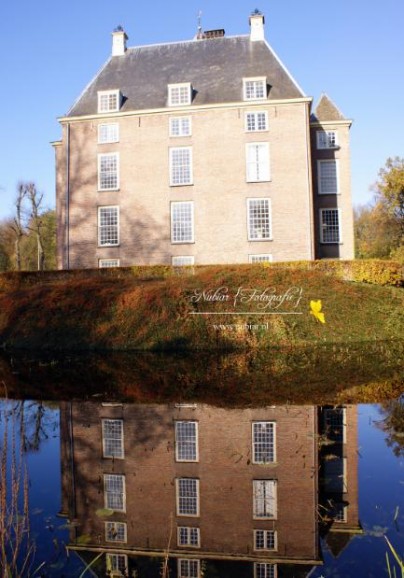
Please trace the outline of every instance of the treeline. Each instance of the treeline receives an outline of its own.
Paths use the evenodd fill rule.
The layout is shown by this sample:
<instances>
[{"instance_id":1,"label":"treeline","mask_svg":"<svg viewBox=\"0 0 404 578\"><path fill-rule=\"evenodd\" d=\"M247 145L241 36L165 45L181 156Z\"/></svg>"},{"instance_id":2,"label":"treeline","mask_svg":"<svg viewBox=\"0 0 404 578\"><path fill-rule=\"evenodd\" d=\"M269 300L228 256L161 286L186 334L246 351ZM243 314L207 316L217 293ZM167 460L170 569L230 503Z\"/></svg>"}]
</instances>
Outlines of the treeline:
<instances>
[{"instance_id":1,"label":"treeline","mask_svg":"<svg viewBox=\"0 0 404 578\"><path fill-rule=\"evenodd\" d=\"M0 271L15 270L49 270L56 269L56 211L42 208L43 194L38 192L34 183L20 183L17 189L14 216L0 222Z\"/></svg>"}]
</instances>

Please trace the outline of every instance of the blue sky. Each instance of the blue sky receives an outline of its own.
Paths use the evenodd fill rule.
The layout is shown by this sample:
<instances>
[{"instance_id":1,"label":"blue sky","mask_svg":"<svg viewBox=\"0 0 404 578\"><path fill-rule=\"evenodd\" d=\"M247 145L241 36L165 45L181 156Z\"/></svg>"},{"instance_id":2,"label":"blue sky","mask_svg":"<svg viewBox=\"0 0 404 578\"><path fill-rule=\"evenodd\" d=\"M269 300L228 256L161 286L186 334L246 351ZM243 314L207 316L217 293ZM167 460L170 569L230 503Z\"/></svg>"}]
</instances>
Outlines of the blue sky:
<instances>
[{"instance_id":1,"label":"blue sky","mask_svg":"<svg viewBox=\"0 0 404 578\"><path fill-rule=\"evenodd\" d=\"M266 38L303 90L316 101L322 92L326 92L346 116L355 120L351 132L353 201L356 205L371 201L372 193L369 189L388 156L403 156L404 104L404 38L402 28L404 20L404 0L367 1L363 0L340 0L336 2L313 0L309 3L294 1L196 0L181 0L145 2L122 0L118 3L102 0L71 0L67 2L21 0L13 3L4 1L0 9L0 68L3 88L0 92L1 129L0 182L0 220L12 213L17 183L22 180L34 181L40 191L44 192L47 207L54 207L54 155L50 142L60 138L60 128L56 118L64 115L77 97L110 55L111 47L111 31L119 24L123 25L129 37L128 46L192 39L196 31L198 11L202 11L202 28L207 29L224 28L227 35L249 33L248 15L258 7L266 16Z\"/></svg>"}]
</instances>

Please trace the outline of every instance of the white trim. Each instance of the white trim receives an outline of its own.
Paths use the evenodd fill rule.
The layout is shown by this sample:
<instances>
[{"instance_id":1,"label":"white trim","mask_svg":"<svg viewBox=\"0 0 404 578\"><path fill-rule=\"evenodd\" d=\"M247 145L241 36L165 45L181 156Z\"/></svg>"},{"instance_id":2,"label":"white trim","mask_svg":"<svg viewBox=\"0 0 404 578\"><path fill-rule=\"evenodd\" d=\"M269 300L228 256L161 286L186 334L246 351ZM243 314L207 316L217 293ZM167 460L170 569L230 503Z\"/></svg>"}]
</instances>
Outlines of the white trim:
<instances>
[{"instance_id":1,"label":"white trim","mask_svg":"<svg viewBox=\"0 0 404 578\"><path fill-rule=\"evenodd\" d=\"M278 576L277 568L277 564L272 562L254 562L254 578L277 578ZM264 577L261 572L258 575L258 566L259 566L264 564L265 568L265 572ZM271 568L271 574L267 573L269 568Z\"/></svg>"},{"instance_id":2,"label":"white trim","mask_svg":"<svg viewBox=\"0 0 404 578\"><path fill-rule=\"evenodd\" d=\"M251 425L252 445L252 464L261 464L276 463L276 445L277 441L276 434L276 421L253 421ZM265 434L265 430L268 428L270 432L270 436L272 439L272 459L265 460L256 458L257 452L258 454L260 450L256 447L261 443L258 441L256 441L256 434L259 435L259 431L256 432L257 426L261 426L261 433Z\"/></svg>"},{"instance_id":3,"label":"white trim","mask_svg":"<svg viewBox=\"0 0 404 578\"><path fill-rule=\"evenodd\" d=\"M104 490L104 505L106 509L110 509L117 512L126 512L126 482L124 474L118 474L113 473L113 474L103 474ZM113 507L108 501L108 492L106 488L106 484L107 478L120 478L122 481L122 508Z\"/></svg>"},{"instance_id":4,"label":"white trim","mask_svg":"<svg viewBox=\"0 0 404 578\"><path fill-rule=\"evenodd\" d=\"M169 147L169 185L173 187L184 186L189 186L193 185L193 155L192 146L179 146L175 147ZM181 170L185 172L182 174L180 173L181 180L188 170L189 172L189 180L182 182L175 182L175 174L176 168L174 165L174 153L180 152L178 151L188 152L188 166L183 166Z\"/></svg>"},{"instance_id":5,"label":"white trim","mask_svg":"<svg viewBox=\"0 0 404 578\"><path fill-rule=\"evenodd\" d=\"M338 137L338 130L316 130L316 150L334 150L339 148ZM335 143L330 145L330 135L332 134L335 135L333 139ZM321 142L323 135L325 135L325 142Z\"/></svg>"},{"instance_id":6,"label":"white trim","mask_svg":"<svg viewBox=\"0 0 404 578\"><path fill-rule=\"evenodd\" d=\"M253 547L255 551L260 552L277 551L278 547L278 539L277 530L272 528L270 529L254 529L253 532ZM257 533L259 532L263 532L264 534L264 547L261 548L257 547ZM274 543L274 547L272 548L268 548L266 547L267 539L267 533L273 533Z\"/></svg>"},{"instance_id":7,"label":"white trim","mask_svg":"<svg viewBox=\"0 0 404 578\"><path fill-rule=\"evenodd\" d=\"M248 241L259 242L271 241L273 237L272 236L272 220L271 199L267 197L253 197L246 199L247 205L247 235ZM257 231L256 227L254 230L251 226L250 217L250 204L254 201L267 201L268 211L269 235L268 237L259 236L255 237L256 236L252 237L253 229L255 232Z\"/></svg>"},{"instance_id":8,"label":"white trim","mask_svg":"<svg viewBox=\"0 0 404 578\"><path fill-rule=\"evenodd\" d=\"M111 123L100 123L98 126L98 144L104 144L115 143L119 142L119 123L115 122ZM102 140L102 130L105 130L108 136L108 131L112 131L115 130L115 136L107 138L104 140Z\"/></svg>"},{"instance_id":9,"label":"white trim","mask_svg":"<svg viewBox=\"0 0 404 578\"><path fill-rule=\"evenodd\" d=\"M272 254L266 253L263 253L259 254L249 254L248 257L248 262L251 264L255 264L269 262L269 263L273 262L273 258Z\"/></svg>"},{"instance_id":10,"label":"white trim","mask_svg":"<svg viewBox=\"0 0 404 578\"><path fill-rule=\"evenodd\" d=\"M194 219L194 201L171 201L171 244L180 244L193 243L195 242ZM174 229L174 213L175 207L178 207L180 205L188 205L191 207L190 216L191 217L190 222L191 234L189 239L183 240L184 239L175 240L174 237L175 230Z\"/></svg>"},{"instance_id":11,"label":"white trim","mask_svg":"<svg viewBox=\"0 0 404 578\"><path fill-rule=\"evenodd\" d=\"M100 268L112 268L119 267L120 265L120 261L119 259L111 258L102 258L98 260L99 269Z\"/></svg>"},{"instance_id":12,"label":"white trim","mask_svg":"<svg viewBox=\"0 0 404 578\"><path fill-rule=\"evenodd\" d=\"M120 245L120 211L118 205L108 205L104 206L98 206L98 219L97 223L98 235L97 234L98 242L98 247L107 247L111 246L115 247ZM101 212L106 209L116 209L116 214L117 222L116 226L117 232L117 243L101 243L101 226L100 224ZM111 228L116 225L110 225ZM106 227L106 225L103 226Z\"/></svg>"},{"instance_id":13,"label":"white trim","mask_svg":"<svg viewBox=\"0 0 404 578\"><path fill-rule=\"evenodd\" d=\"M172 266L177 267L182 267L193 266L195 261L195 260L194 256L184 255L182 256L172 256Z\"/></svg>"},{"instance_id":14,"label":"white trim","mask_svg":"<svg viewBox=\"0 0 404 578\"><path fill-rule=\"evenodd\" d=\"M252 101L262 101L267 100L267 76L258 76L256 77L243 77L242 82L243 80L243 101L251 102ZM254 83L254 94L257 92L257 88L259 85L259 83L263 83L263 96L256 96L250 97L247 93L247 83Z\"/></svg>"},{"instance_id":15,"label":"white trim","mask_svg":"<svg viewBox=\"0 0 404 578\"><path fill-rule=\"evenodd\" d=\"M121 105L121 91L118 89L114 89L110 90L103 90L97 92L97 109L98 113L104 113L119 112ZM104 109L102 106L103 97L108 97L106 98L112 97L116 98L116 106L112 108L108 107Z\"/></svg>"},{"instance_id":16,"label":"white trim","mask_svg":"<svg viewBox=\"0 0 404 578\"><path fill-rule=\"evenodd\" d=\"M178 578L195 578L200 578L200 573L201 569L200 566L200 561L201 560L192 558L193 559L185 558L178 558L178 575L177 573ZM184 562L188 564L196 565L197 567L197 572L196 577L194 572L190 573L188 568L186 573L182 573L182 562Z\"/></svg>"},{"instance_id":17,"label":"white trim","mask_svg":"<svg viewBox=\"0 0 404 578\"><path fill-rule=\"evenodd\" d=\"M107 521L104 523L105 527L105 541L111 543L127 543L127 526L126 522L114 521ZM109 537L109 533L108 526L114 527L119 526L123 528L124 532L124 538L121 540L116 538L110 539Z\"/></svg>"},{"instance_id":18,"label":"white trim","mask_svg":"<svg viewBox=\"0 0 404 578\"><path fill-rule=\"evenodd\" d=\"M341 209L334 207L327 208L323 208L319 209L320 216L320 220L319 224L320 228L320 243L327 245L331 244L333 245L337 244L342 244L341 218ZM327 226L323 221L323 211L337 211L338 217L338 223L339 241L323 241L323 235L324 231Z\"/></svg>"},{"instance_id":19,"label":"white trim","mask_svg":"<svg viewBox=\"0 0 404 578\"><path fill-rule=\"evenodd\" d=\"M259 110L253 111L246 111L245 114L245 132L249 133L262 132L266 132L269 130L268 115L268 111ZM248 116L251 115L254 117L254 124L256 128L258 125L258 115L264 115L265 123L265 128L257 128L249 129Z\"/></svg>"},{"instance_id":20,"label":"white trim","mask_svg":"<svg viewBox=\"0 0 404 578\"><path fill-rule=\"evenodd\" d=\"M177 462L199 462L199 439L198 422L194 420L176 420L174 425L175 431L175 458ZM194 435L193 439L185 440L184 439L180 441L179 437L184 435L184 432L180 433L180 426L185 424L194 427ZM180 451L186 453L188 448L183 446L192 446L192 452L194 452L194 457L189 458L180 456Z\"/></svg>"},{"instance_id":21,"label":"white trim","mask_svg":"<svg viewBox=\"0 0 404 578\"><path fill-rule=\"evenodd\" d=\"M176 484L176 515L183 517L191 517L195 518L200 516L200 483L198 478L180 477L182 478L176 478L175 482ZM193 502L195 499L195 513L185 512L180 511L180 481L190 481L195 482L195 488L196 494L195 498L192 497Z\"/></svg>"},{"instance_id":22,"label":"white trim","mask_svg":"<svg viewBox=\"0 0 404 578\"><path fill-rule=\"evenodd\" d=\"M122 419L108 418L102 418L102 438L103 454L103 458L120 459L125 459L124 444L124 432L123 421ZM121 436L119 437L112 437L106 438L106 422L117 422L120 424L120 428ZM107 440L113 440L120 443L120 448L119 455L115 455L113 452L107 453L106 448Z\"/></svg>"},{"instance_id":23,"label":"white trim","mask_svg":"<svg viewBox=\"0 0 404 578\"><path fill-rule=\"evenodd\" d=\"M192 86L190 82L184 83L176 83L167 85L168 95L168 106L173 107L190 105L192 101ZM178 102L173 102L173 94L174 90L178 90ZM186 99L182 100L182 89L187 89Z\"/></svg>"},{"instance_id":24,"label":"white trim","mask_svg":"<svg viewBox=\"0 0 404 578\"><path fill-rule=\"evenodd\" d=\"M200 528L198 527L184 526L178 526L177 529L177 544L179 547L200 548ZM187 542L185 543L181 543L180 535L182 530L185 530L187 535ZM194 544L189 543L191 534L191 531L195 533L196 533L197 538L197 542L198 543Z\"/></svg>"},{"instance_id":25,"label":"white trim","mask_svg":"<svg viewBox=\"0 0 404 578\"><path fill-rule=\"evenodd\" d=\"M106 563L107 569L112 572L107 575L113 578L127 575L128 569L128 555L124 554L108 552L106 554ZM119 567L119 563L117 564L118 568L112 568L108 569L108 564L109 566L116 565L111 562L111 560L115 558L117 560L121 559L124 563L125 569L123 575ZM108 563L108 559L110 560L109 565Z\"/></svg>"},{"instance_id":26,"label":"white trim","mask_svg":"<svg viewBox=\"0 0 404 578\"><path fill-rule=\"evenodd\" d=\"M277 519L278 502L277 493L277 489L278 483L276 479L253 479L253 519L257 520Z\"/></svg>"},{"instance_id":27,"label":"white trim","mask_svg":"<svg viewBox=\"0 0 404 578\"><path fill-rule=\"evenodd\" d=\"M271 181L270 156L269 143L265 141L259 141L257 142L250 142L245 144L246 172L246 183L252 183L267 182Z\"/></svg>"},{"instance_id":28,"label":"white trim","mask_svg":"<svg viewBox=\"0 0 404 578\"><path fill-rule=\"evenodd\" d=\"M98 153L98 192L111 191L115 191L119 190L120 186L120 159L119 152L111 152L107 153ZM116 168L116 186L106 187L101 187L101 173L102 175L101 167L102 161L108 157L115 158Z\"/></svg>"},{"instance_id":29,"label":"white trim","mask_svg":"<svg viewBox=\"0 0 404 578\"><path fill-rule=\"evenodd\" d=\"M340 194L339 177L339 163L338 159L322 159L317 161L317 179L318 195L336 195ZM335 166L335 178L336 190L330 191L322 191L322 171L321 167L327 164L329 165L332 164Z\"/></svg>"},{"instance_id":30,"label":"white trim","mask_svg":"<svg viewBox=\"0 0 404 578\"><path fill-rule=\"evenodd\" d=\"M187 137L192 136L192 117L189 115L183 116L173 116L169 118L169 137L174 138ZM179 129L177 135L173 131L173 125L177 120L179 124ZM186 132L183 131L184 125L184 121L187 121L189 130Z\"/></svg>"}]
</instances>

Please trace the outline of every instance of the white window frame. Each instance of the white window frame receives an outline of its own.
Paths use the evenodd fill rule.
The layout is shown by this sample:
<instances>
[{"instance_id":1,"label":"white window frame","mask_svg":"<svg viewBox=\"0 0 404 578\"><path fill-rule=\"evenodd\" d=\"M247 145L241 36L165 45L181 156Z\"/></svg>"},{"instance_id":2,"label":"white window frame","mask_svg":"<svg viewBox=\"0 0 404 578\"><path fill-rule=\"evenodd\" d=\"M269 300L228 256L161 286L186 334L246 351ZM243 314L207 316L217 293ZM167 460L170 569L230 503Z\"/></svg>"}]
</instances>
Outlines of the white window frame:
<instances>
[{"instance_id":1,"label":"white window frame","mask_svg":"<svg viewBox=\"0 0 404 578\"><path fill-rule=\"evenodd\" d=\"M270 169L270 163L269 142L260 142L246 143L246 182L250 183L267 182L271 180Z\"/></svg>"},{"instance_id":2,"label":"white window frame","mask_svg":"<svg viewBox=\"0 0 404 578\"><path fill-rule=\"evenodd\" d=\"M106 418L102 420L102 434L103 454L103 458L124 459L125 455L124 450L124 425L122 419L114 419ZM120 431L120 435L110 435L107 439L106 432L109 422L113 428L119 424ZM116 445L117 452L107 450L109 441L112 445Z\"/></svg>"},{"instance_id":3,"label":"white window frame","mask_svg":"<svg viewBox=\"0 0 404 578\"><path fill-rule=\"evenodd\" d=\"M268 111L249 111L245 113L245 131L250 133L251 132L265 132L269 130L268 119ZM264 127L260 129L260 124L262 127L262 117L264 120Z\"/></svg>"},{"instance_id":4,"label":"white window frame","mask_svg":"<svg viewBox=\"0 0 404 578\"><path fill-rule=\"evenodd\" d=\"M248 240L256 242L271 241L272 239L272 218L271 203L271 199L266 197L257 197L253 198L247 198L247 218ZM269 236L261 236L256 232L260 230L256 227L253 227L251 211L252 211L252 205L258 201L266 201L268 209ZM263 229L261 226L261 231Z\"/></svg>"},{"instance_id":5,"label":"white window frame","mask_svg":"<svg viewBox=\"0 0 404 578\"><path fill-rule=\"evenodd\" d=\"M181 547L200 548L200 528L196 527L184 526L177 526L177 545ZM196 543L192 543L192 535L196 536ZM182 539L183 534L185 536L185 540Z\"/></svg>"},{"instance_id":6,"label":"white window frame","mask_svg":"<svg viewBox=\"0 0 404 578\"><path fill-rule=\"evenodd\" d=\"M278 578L277 565L278 564L260 562L254 562L254 578Z\"/></svg>"},{"instance_id":7,"label":"white window frame","mask_svg":"<svg viewBox=\"0 0 404 578\"><path fill-rule=\"evenodd\" d=\"M115 143L119 142L119 123L100 123L98 126L98 144L102 144Z\"/></svg>"},{"instance_id":8,"label":"white window frame","mask_svg":"<svg viewBox=\"0 0 404 578\"><path fill-rule=\"evenodd\" d=\"M125 475L119 474L104 474L104 504L106 509L110 509L114 511L121 512L126 512L126 484ZM114 491L116 492L108 491L107 487L108 481L112 482L114 479L122 481L122 491L120 492ZM122 507L112 507L110 500L110 496L120 495L122 503Z\"/></svg>"},{"instance_id":9,"label":"white window frame","mask_svg":"<svg viewBox=\"0 0 404 578\"><path fill-rule=\"evenodd\" d=\"M120 266L120 260L118 259L110 258L112 259L105 258L103 259L99 259L99 268L115 268Z\"/></svg>"},{"instance_id":10,"label":"white window frame","mask_svg":"<svg viewBox=\"0 0 404 578\"><path fill-rule=\"evenodd\" d=\"M187 478L176 478L176 502L177 516L192 517L200 517L200 488L199 479L195 478ZM189 487L193 486L192 492L196 495L187 495L186 487L185 487L188 482L192 482ZM189 506L192 505L192 508Z\"/></svg>"},{"instance_id":11,"label":"white window frame","mask_svg":"<svg viewBox=\"0 0 404 578\"><path fill-rule=\"evenodd\" d=\"M267 100L267 80L265 76L260 77L243 78L243 99L246 101L252 101ZM249 89L252 88L252 90Z\"/></svg>"},{"instance_id":12,"label":"white window frame","mask_svg":"<svg viewBox=\"0 0 404 578\"><path fill-rule=\"evenodd\" d=\"M194 559L178 558L178 578L200 578L200 559ZM191 566L195 568L196 572L191 567Z\"/></svg>"},{"instance_id":13,"label":"white window frame","mask_svg":"<svg viewBox=\"0 0 404 578\"><path fill-rule=\"evenodd\" d=\"M254 529L254 550L259 551L277 551L278 547L277 532L275 529ZM273 543L273 547L267 547L269 536L272 536ZM263 539L264 546L260 547L257 543L262 535Z\"/></svg>"},{"instance_id":14,"label":"white window frame","mask_svg":"<svg viewBox=\"0 0 404 578\"><path fill-rule=\"evenodd\" d=\"M102 113L115 112L119 111L121 104L121 93L119 89L112 90L98 91L98 113ZM114 106L113 101L116 101Z\"/></svg>"},{"instance_id":15,"label":"white window frame","mask_svg":"<svg viewBox=\"0 0 404 578\"><path fill-rule=\"evenodd\" d=\"M183 137L187 137L192 135L192 116L174 116L169 118L169 136L173 138ZM176 129L175 125L178 125Z\"/></svg>"},{"instance_id":16,"label":"white window frame","mask_svg":"<svg viewBox=\"0 0 404 578\"><path fill-rule=\"evenodd\" d=\"M109 191L114 191L119 190L120 182L120 161L118 152L111 153L98 153L98 192ZM102 177L103 171L102 167L103 163L108 157L111 161L114 159L116 169L113 171L109 170L104 172L109 174L107 178L114 179L117 183L109 186L102 183Z\"/></svg>"},{"instance_id":17,"label":"white window frame","mask_svg":"<svg viewBox=\"0 0 404 578\"><path fill-rule=\"evenodd\" d=\"M107 206L98 206L98 246L100 247L119 246L120 240L120 223L119 210L119 206L115 205L111 205ZM101 226L101 215L104 210L110 210L112 209L116 210L116 218L117 222L116 225L107 225ZM102 230L108 226L112 229L114 226L116 229L116 242L102 242Z\"/></svg>"},{"instance_id":18,"label":"white window frame","mask_svg":"<svg viewBox=\"0 0 404 578\"><path fill-rule=\"evenodd\" d=\"M170 186L186 186L193 185L193 163L192 146L184 146L182 147L170 147L169 152L169 172ZM179 160L175 158L177 154L181 154L182 158L180 164L177 164ZM187 153L188 162L184 164L184 153Z\"/></svg>"},{"instance_id":19,"label":"white window frame","mask_svg":"<svg viewBox=\"0 0 404 578\"><path fill-rule=\"evenodd\" d=\"M172 256L172 266L176 267L193 266L195 261L195 260L194 256Z\"/></svg>"},{"instance_id":20,"label":"white window frame","mask_svg":"<svg viewBox=\"0 0 404 578\"><path fill-rule=\"evenodd\" d=\"M338 131L334 130L316 130L316 142L317 150L325 150L334 149L338 148Z\"/></svg>"},{"instance_id":21,"label":"white window frame","mask_svg":"<svg viewBox=\"0 0 404 578\"><path fill-rule=\"evenodd\" d=\"M341 225L341 213L339 208L335 208L324 208L320 209L320 244L342 244ZM324 221L324 213L333 211L338 215L338 240L334 241L324 240L324 234L328 226Z\"/></svg>"},{"instance_id":22,"label":"white window frame","mask_svg":"<svg viewBox=\"0 0 404 578\"><path fill-rule=\"evenodd\" d=\"M334 522L344 524L346 524L348 520L348 506L346 503L336 502L338 503L334 503L334 509L333 518Z\"/></svg>"},{"instance_id":23,"label":"white window frame","mask_svg":"<svg viewBox=\"0 0 404 578\"><path fill-rule=\"evenodd\" d=\"M317 167L318 189L318 194L321 195L340 194L339 187L339 164L337 159L323 159L317 161ZM335 167L335 177L329 177L324 176L325 167L332 165ZM332 187L324 182L326 179L330 179L335 178L335 186Z\"/></svg>"},{"instance_id":24,"label":"white window frame","mask_svg":"<svg viewBox=\"0 0 404 578\"><path fill-rule=\"evenodd\" d=\"M109 521L105 521L105 541L113 543L127 543L127 525L125 522ZM111 536L111 532L116 532L115 536ZM122 540L120 539L119 534L123 534Z\"/></svg>"},{"instance_id":25,"label":"white window frame","mask_svg":"<svg viewBox=\"0 0 404 578\"><path fill-rule=\"evenodd\" d=\"M273 262L273 258L272 254L262 253L264 254L249 254L248 257L248 261L250 264L263 263L269 263Z\"/></svg>"},{"instance_id":26,"label":"white window frame","mask_svg":"<svg viewBox=\"0 0 404 578\"><path fill-rule=\"evenodd\" d=\"M333 494L347 493L348 490L347 485L347 458L343 456L334 456L334 459L328 459L323 461L324 486L325 492Z\"/></svg>"},{"instance_id":27,"label":"white window frame","mask_svg":"<svg viewBox=\"0 0 404 578\"><path fill-rule=\"evenodd\" d=\"M186 83L168 84L168 106L186 106L191 104L192 98L192 86L190 82Z\"/></svg>"},{"instance_id":28,"label":"white window frame","mask_svg":"<svg viewBox=\"0 0 404 578\"><path fill-rule=\"evenodd\" d=\"M108 573L108 576L115 577L124 576L128 576L128 556L123 554L114 553L106 552L106 562L107 570L112 573ZM125 566L122 574L121 567ZM121 560L122 564L119 563Z\"/></svg>"},{"instance_id":29,"label":"white window frame","mask_svg":"<svg viewBox=\"0 0 404 578\"><path fill-rule=\"evenodd\" d=\"M276 463L276 421L254 421L252 424L252 455L253 457L252 462L255 464L261 464ZM266 450L264 446L266 446L268 442L262 437L266 435L266 429L270 432L270 438L269 444L273 447L267 451L269 451L268 459L260 457L260 454L266 454Z\"/></svg>"},{"instance_id":30,"label":"white window frame","mask_svg":"<svg viewBox=\"0 0 404 578\"><path fill-rule=\"evenodd\" d=\"M194 420L177 420L175 423L175 454L177 462L199 462L199 443L198 422ZM189 432L193 428L194 436ZM187 457L186 453L192 456L191 457ZM187 431L180 431L184 429Z\"/></svg>"},{"instance_id":31,"label":"white window frame","mask_svg":"<svg viewBox=\"0 0 404 578\"><path fill-rule=\"evenodd\" d=\"M194 243L194 205L193 201L172 201L171 204L171 244L179 244ZM181 206L186 206L186 205L190 206L190 219L189 223L184 221L180 221L180 225L179 230L181 233L185 223L186 228L190 229L190 233L185 239L181 238L178 238L178 230L176 230L176 225L178 221L174 221L175 214L177 209Z\"/></svg>"},{"instance_id":32,"label":"white window frame","mask_svg":"<svg viewBox=\"0 0 404 578\"><path fill-rule=\"evenodd\" d=\"M253 480L253 519L277 519L277 480L273 479L267 480Z\"/></svg>"}]
</instances>

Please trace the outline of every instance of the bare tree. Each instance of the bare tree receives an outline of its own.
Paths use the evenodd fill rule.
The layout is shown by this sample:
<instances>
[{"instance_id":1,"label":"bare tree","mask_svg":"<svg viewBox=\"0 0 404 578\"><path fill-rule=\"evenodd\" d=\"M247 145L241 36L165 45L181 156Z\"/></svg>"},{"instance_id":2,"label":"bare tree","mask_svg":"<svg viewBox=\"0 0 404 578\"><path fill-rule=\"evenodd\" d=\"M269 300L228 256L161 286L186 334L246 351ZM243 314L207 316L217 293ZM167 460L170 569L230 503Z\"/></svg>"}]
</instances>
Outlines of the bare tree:
<instances>
[{"instance_id":1,"label":"bare tree","mask_svg":"<svg viewBox=\"0 0 404 578\"><path fill-rule=\"evenodd\" d=\"M26 192L26 187L24 183L19 183L17 190L17 195L15 203L16 209L16 214L11 225L11 228L14 233L15 237L14 245L15 251L15 262L16 270L19 271L21 270L21 241L25 233L23 210L23 203L25 198Z\"/></svg>"},{"instance_id":2,"label":"bare tree","mask_svg":"<svg viewBox=\"0 0 404 578\"><path fill-rule=\"evenodd\" d=\"M35 233L37 242L38 256L38 271L44 271L45 255L43 237L42 229L43 223L40 212L40 210L43 198L43 193L38 192L34 183L25 183L25 193L31 204L31 218L29 222L28 228Z\"/></svg>"}]
</instances>

